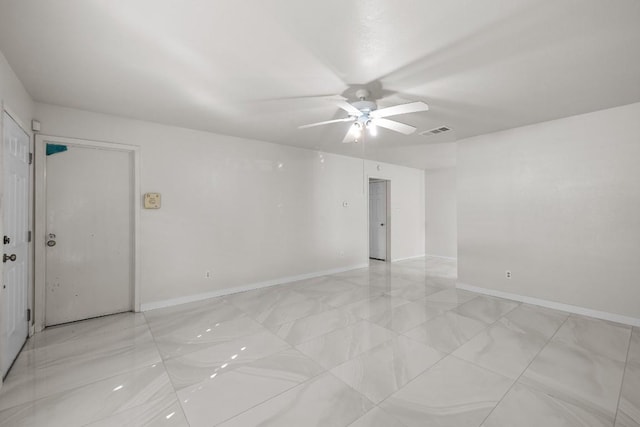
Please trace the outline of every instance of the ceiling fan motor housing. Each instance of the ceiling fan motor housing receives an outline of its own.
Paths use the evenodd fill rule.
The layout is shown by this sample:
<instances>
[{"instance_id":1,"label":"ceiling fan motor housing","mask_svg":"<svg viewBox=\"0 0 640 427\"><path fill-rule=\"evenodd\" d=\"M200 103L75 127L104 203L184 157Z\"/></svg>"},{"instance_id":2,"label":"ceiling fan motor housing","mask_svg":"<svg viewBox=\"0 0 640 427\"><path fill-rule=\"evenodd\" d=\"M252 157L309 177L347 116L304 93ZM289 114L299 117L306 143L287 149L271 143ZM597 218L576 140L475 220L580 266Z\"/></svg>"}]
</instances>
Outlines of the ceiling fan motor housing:
<instances>
[{"instance_id":1,"label":"ceiling fan motor housing","mask_svg":"<svg viewBox=\"0 0 640 427\"><path fill-rule=\"evenodd\" d=\"M362 114L367 114L377 109L377 105L375 102L363 100L359 100L361 101L356 101L351 103L354 107L361 111Z\"/></svg>"},{"instance_id":2,"label":"ceiling fan motor housing","mask_svg":"<svg viewBox=\"0 0 640 427\"><path fill-rule=\"evenodd\" d=\"M360 89L356 92L356 96L358 99L358 101L351 102L351 105L360 111L361 115L356 119L364 125L369 119L369 113L377 109L377 105L375 102L366 100L366 99L370 94L367 89Z\"/></svg>"}]
</instances>

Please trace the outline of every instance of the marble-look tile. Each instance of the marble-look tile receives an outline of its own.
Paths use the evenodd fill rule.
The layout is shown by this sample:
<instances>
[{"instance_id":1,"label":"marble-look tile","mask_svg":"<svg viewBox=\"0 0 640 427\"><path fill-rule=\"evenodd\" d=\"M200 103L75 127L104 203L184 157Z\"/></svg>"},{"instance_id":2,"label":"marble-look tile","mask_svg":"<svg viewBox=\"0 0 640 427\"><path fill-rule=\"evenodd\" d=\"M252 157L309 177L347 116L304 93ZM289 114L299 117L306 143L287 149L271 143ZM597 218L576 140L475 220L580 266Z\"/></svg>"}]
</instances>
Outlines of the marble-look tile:
<instances>
[{"instance_id":1,"label":"marble-look tile","mask_svg":"<svg viewBox=\"0 0 640 427\"><path fill-rule=\"evenodd\" d=\"M448 289L455 289L457 281L455 277L451 278L447 277L442 277L426 275L425 280L425 284L435 287L441 287L443 290Z\"/></svg>"},{"instance_id":2,"label":"marble-look tile","mask_svg":"<svg viewBox=\"0 0 640 427\"><path fill-rule=\"evenodd\" d=\"M571 315L557 333L554 337L554 341L566 343L581 348L590 352L622 362L626 361L627 353L631 331L631 327L602 320L575 315Z\"/></svg>"},{"instance_id":3,"label":"marble-look tile","mask_svg":"<svg viewBox=\"0 0 640 427\"><path fill-rule=\"evenodd\" d=\"M392 309L373 316L368 319L370 321L381 326L399 333L403 333L436 316L442 313L442 310L430 306L421 301L401 305Z\"/></svg>"},{"instance_id":4,"label":"marble-look tile","mask_svg":"<svg viewBox=\"0 0 640 427\"><path fill-rule=\"evenodd\" d=\"M200 301L147 311L144 315L150 328L155 335L167 335L173 332L179 327L188 326L195 330L204 329L209 325L234 319L244 316L244 313L239 309L221 298L215 298L201 301Z\"/></svg>"},{"instance_id":5,"label":"marble-look tile","mask_svg":"<svg viewBox=\"0 0 640 427\"><path fill-rule=\"evenodd\" d=\"M488 326L481 321L466 317L452 311L448 311L431 319L404 333L404 335L435 348L443 352L448 353L452 352L472 338Z\"/></svg>"},{"instance_id":6,"label":"marble-look tile","mask_svg":"<svg viewBox=\"0 0 640 427\"><path fill-rule=\"evenodd\" d=\"M633 362L640 363L640 327L634 327L633 329L628 352L628 361Z\"/></svg>"},{"instance_id":7,"label":"marble-look tile","mask_svg":"<svg viewBox=\"0 0 640 427\"><path fill-rule=\"evenodd\" d=\"M192 426L206 426L215 425L236 415L289 389L321 373L322 369L313 361L293 349L282 352L237 368L228 372L216 373L206 380L177 392L180 401L187 419Z\"/></svg>"},{"instance_id":8,"label":"marble-look tile","mask_svg":"<svg viewBox=\"0 0 640 427\"><path fill-rule=\"evenodd\" d=\"M640 427L640 423L637 421L631 418L626 414L622 413L618 413L618 416L615 423L615 427Z\"/></svg>"},{"instance_id":9,"label":"marble-look tile","mask_svg":"<svg viewBox=\"0 0 640 427\"><path fill-rule=\"evenodd\" d=\"M332 332L303 343L296 346L296 348L316 361L326 369L330 369L374 347L394 338L397 334L364 320L346 327Z\"/></svg>"},{"instance_id":10,"label":"marble-look tile","mask_svg":"<svg viewBox=\"0 0 640 427\"><path fill-rule=\"evenodd\" d=\"M529 334L516 332L498 321L453 352L455 356L491 370L509 378L517 379L546 343L545 339L536 334Z\"/></svg>"},{"instance_id":11,"label":"marble-look tile","mask_svg":"<svg viewBox=\"0 0 640 427\"><path fill-rule=\"evenodd\" d=\"M628 352L627 362L616 420L616 427L640 427L640 328L634 326Z\"/></svg>"},{"instance_id":12,"label":"marble-look tile","mask_svg":"<svg viewBox=\"0 0 640 427\"><path fill-rule=\"evenodd\" d=\"M59 348L66 345L50 346L39 349L29 350L21 354L3 384L0 400L0 410L23 403L75 388L116 375L131 371L160 362L160 356L148 330L141 330L139 334L134 333L130 340L123 339L119 342L106 345L108 334L100 334L105 343L105 348L95 347L92 340L90 347L81 345L84 339L73 345L67 345L65 349ZM44 350L48 353L41 357L38 353Z\"/></svg>"},{"instance_id":13,"label":"marble-look tile","mask_svg":"<svg viewBox=\"0 0 640 427\"><path fill-rule=\"evenodd\" d=\"M227 320L184 323L177 322L172 328L166 327L162 329L163 333L152 331L158 348L163 359L167 359L181 356L204 349L210 346L234 340L245 335L256 334L267 329L245 314L239 317Z\"/></svg>"},{"instance_id":14,"label":"marble-look tile","mask_svg":"<svg viewBox=\"0 0 640 427\"><path fill-rule=\"evenodd\" d=\"M276 334L292 345L296 345L341 328L348 326L361 320L361 318L350 312L342 308L337 308L282 324L273 329Z\"/></svg>"},{"instance_id":15,"label":"marble-look tile","mask_svg":"<svg viewBox=\"0 0 640 427\"><path fill-rule=\"evenodd\" d=\"M88 385L55 394L6 409L0 412L0 426L64 426L83 425L129 409L165 398L171 395L175 398L171 384L168 377L161 364L154 365L92 383ZM3 393L3 398L8 395Z\"/></svg>"},{"instance_id":16,"label":"marble-look tile","mask_svg":"<svg viewBox=\"0 0 640 427\"><path fill-rule=\"evenodd\" d=\"M480 333L453 353L456 356L511 378L517 378L526 368L564 321L567 316L554 311L525 305L519 306L497 321L486 330Z\"/></svg>"},{"instance_id":17,"label":"marble-look tile","mask_svg":"<svg viewBox=\"0 0 640 427\"><path fill-rule=\"evenodd\" d=\"M375 271L368 268L364 268L360 269L356 269L334 274L329 277L345 280L349 281L349 282L364 286L368 286L372 280L375 280L378 276Z\"/></svg>"},{"instance_id":18,"label":"marble-look tile","mask_svg":"<svg viewBox=\"0 0 640 427\"><path fill-rule=\"evenodd\" d=\"M84 339L91 339L92 336L97 336L103 334L112 333L147 325L143 313L122 313L72 323L48 328L41 332L36 334L29 338L23 349L28 350L67 343L73 343L73 341Z\"/></svg>"},{"instance_id":19,"label":"marble-look tile","mask_svg":"<svg viewBox=\"0 0 640 427\"><path fill-rule=\"evenodd\" d=\"M371 283L370 287L380 288L382 290L388 293L391 293L408 287L424 285L424 279L410 279L391 274L389 275L381 276Z\"/></svg>"},{"instance_id":20,"label":"marble-look tile","mask_svg":"<svg viewBox=\"0 0 640 427\"><path fill-rule=\"evenodd\" d=\"M314 282L306 286L300 286L295 288L296 292L306 297L333 307L338 307L364 299L365 299L383 292L376 292L372 289L343 280L337 279L326 276L321 278L316 278Z\"/></svg>"},{"instance_id":21,"label":"marble-look tile","mask_svg":"<svg viewBox=\"0 0 640 427\"><path fill-rule=\"evenodd\" d=\"M266 299L270 300L277 299L277 295L291 291L288 287L293 288L299 286L299 281L283 285L272 286L246 291L231 294L223 297L224 301L243 311L250 311L256 303L258 305L261 299Z\"/></svg>"},{"instance_id":22,"label":"marble-look tile","mask_svg":"<svg viewBox=\"0 0 640 427\"><path fill-rule=\"evenodd\" d=\"M479 294L460 289L446 289L439 292L430 295L425 298L425 300L434 302L449 303L450 308L454 308L475 298L479 296Z\"/></svg>"},{"instance_id":23,"label":"marble-look tile","mask_svg":"<svg viewBox=\"0 0 640 427\"><path fill-rule=\"evenodd\" d=\"M599 418L606 418L613 422L623 375L624 363L616 360L593 353L574 345L558 341L553 338L534 360L519 380L523 384L530 386L559 399L581 407L589 407L598 414Z\"/></svg>"},{"instance_id":24,"label":"marble-look tile","mask_svg":"<svg viewBox=\"0 0 640 427\"><path fill-rule=\"evenodd\" d=\"M418 303L430 309L434 309L442 313L456 308L460 304L453 302L439 301L435 301L428 299L430 297L426 297L411 302Z\"/></svg>"},{"instance_id":25,"label":"marble-look tile","mask_svg":"<svg viewBox=\"0 0 640 427\"><path fill-rule=\"evenodd\" d=\"M208 425L335 425L405 427L416 425L478 425L499 399L505 383L509 392L485 420L484 427L541 425L600 426L640 427L640 329L519 303L490 326L486 326L506 310L502 300L455 289L455 262L427 258L396 263L371 262L371 267L138 314L126 313L50 328L30 338L0 391L0 426L58 425L111 426L189 426ZM507 385L515 379L541 346L545 345L512 388ZM455 352L433 365L432 356ZM158 346L166 360L162 364ZM174 390L179 389L180 402Z\"/></svg>"},{"instance_id":26,"label":"marble-look tile","mask_svg":"<svg viewBox=\"0 0 640 427\"><path fill-rule=\"evenodd\" d=\"M394 308L410 302L401 298L385 295L380 295L347 305L343 307L347 311L361 318L366 319Z\"/></svg>"},{"instance_id":27,"label":"marble-look tile","mask_svg":"<svg viewBox=\"0 0 640 427\"><path fill-rule=\"evenodd\" d=\"M497 404L511 386L513 381L502 376L451 356L448 356L381 403L380 407L399 420L408 427L434 425L441 427L453 427L478 426Z\"/></svg>"},{"instance_id":28,"label":"marble-look tile","mask_svg":"<svg viewBox=\"0 0 640 427\"><path fill-rule=\"evenodd\" d=\"M321 302L305 296L295 291L276 291L262 295L258 298L241 302L234 301L233 303L237 305L250 316L266 327L273 327L293 320L322 312L333 308Z\"/></svg>"},{"instance_id":29,"label":"marble-look tile","mask_svg":"<svg viewBox=\"0 0 640 427\"><path fill-rule=\"evenodd\" d=\"M552 397L546 394L520 384L515 384L482 425L482 427L568 427L611 427L611 420L603 418L596 412L589 411L589 407L580 407Z\"/></svg>"},{"instance_id":30,"label":"marble-look tile","mask_svg":"<svg viewBox=\"0 0 640 427\"><path fill-rule=\"evenodd\" d=\"M334 295L331 299L327 300L327 304L332 307L340 308L350 304L384 295L383 291L370 286L360 286L354 284L356 287L349 291L341 294Z\"/></svg>"},{"instance_id":31,"label":"marble-look tile","mask_svg":"<svg viewBox=\"0 0 640 427\"><path fill-rule=\"evenodd\" d=\"M487 324L491 324L509 312L517 307L519 303L503 299L483 295L473 299L457 307L457 308L453 310L462 315L479 320Z\"/></svg>"},{"instance_id":32,"label":"marble-look tile","mask_svg":"<svg viewBox=\"0 0 640 427\"><path fill-rule=\"evenodd\" d=\"M336 292L343 288L339 287L345 284L355 286L354 284L338 278L328 275L323 276L319 276L287 283L282 285L278 285L277 288L282 288L302 293L306 289L332 289Z\"/></svg>"},{"instance_id":33,"label":"marble-look tile","mask_svg":"<svg viewBox=\"0 0 640 427\"><path fill-rule=\"evenodd\" d=\"M521 304L503 317L499 321L512 330L523 333L539 335L541 338L548 339L555 334L558 329L568 317L568 313L526 304Z\"/></svg>"},{"instance_id":34,"label":"marble-look tile","mask_svg":"<svg viewBox=\"0 0 640 427\"><path fill-rule=\"evenodd\" d=\"M432 286L422 283L411 283L401 286L395 286L390 289L387 293L392 296L403 298L407 300L412 301L423 298L441 291L444 289L441 287Z\"/></svg>"},{"instance_id":35,"label":"marble-look tile","mask_svg":"<svg viewBox=\"0 0 640 427\"><path fill-rule=\"evenodd\" d=\"M625 427L640 427L640 360L631 357L631 348L630 351L630 358L627 363L624 375L618 410L616 420L616 427L624 426Z\"/></svg>"},{"instance_id":36,"label":"marble-look tile","mask_svg":"<svg viewBox=\"0 0 640 427\"><path fill-rule=\"evenodd\" d=\"M325 373L241 414L234 418L222 424L221 427L245 427L249 426L276 427L286 426L325 427L339 427L348 425L373 407L367 399L328 373Z\"/></svg>"},{"instance_id":37,"label":"marble-look tile","mask_svg":"<svg viewBox=\"0 0 640 427\"><path fill-rule=\"evenodd\" d=\"M406 279L419 283L424 283L427 277L425 270L420 268L400 267L392 264L390 271L390 276L399 278Z\"/></svg>"},{"instance_id":38,"label":"marble-look tile","mask_svg":"<svg viewBox=\"0 0 640 427\"><path fill-rule=\"evenodd\" d=\"M400 336L360 355L332 369L331 373L364 395L374 403L378 403L399 389L442 358L445 354L408 338Z\"/></svg>"},{"instance_id":39,"label":"marble-look tile","mask_svg":"<svg viewBox=\"0 0 640 427\"><path fill-rule=\"evenodd\" d=\"M431 275L454 279L457 278L457 264L456 260L447 259L432 257L425 257L424 261L425 263L425 271Z\"/></svg>"},{"instance_id":40,"label":"marble-look tile","mask_svg":"<svg viewBox=\"0 0 640 427\"><path fill-rule=\"evenodd\" d=\"M170 376L175 389L179 390L207 379L212 375L224 369L228 371L282 351L290 347L287 343L270 332L264 331L256 334L245 336L220 343L179 357L166 360L164 364Z\"/></svg>"},{"instance_id":41,"label":"marble-look tile","mask_svg":"<svg viewBox=\"0 0 640 427\"><path fill-rule=\"evenodd\" d=\"M19 357L14 364L14 370L29 369L42 369L57 363L99 356L104 351L135 347L138 344L145 344L153 341L146 323L132 328L123 328L99 334L88 334L80 339L65 340L60 343L38 346L30 350L21 352ZM66 325L66 327L72 328L74 324Z\"/></svg>"},{"instance_id":42,"label":"marble-look tile","mask_svg":"<svg viewBox=\"0 0 640 427\"><path fill-rule=\"evenodd\" d=\"M348 426L349 427L407 427L398 420L394 418L378 407L375 407L364 415Z\"/></svg>"},{"instance_id":43,"label":"marble-look tile","mask_svg":"<svg viewBox=\"0 0 640 427\"><path fill-rule=\"evenodd\" d=\"M445 278L455 280L457 277L457 270L452 269L447 266L437 267L427 267L426 271L428 275L433 276Z\"/></svg>"},{"instance_id":44,"label":"marble-look tile","mask_svg":"<svg viewBox=\"0 0 640 427\"><path fill-rule=\"evenodd\" d=\"M86 427L111 427L115 426L122 427L190 427L176 397L173 393L164 399L155 401L135 407L131 409L103 419L87 425Z\"/></svg>"}]
</instances>

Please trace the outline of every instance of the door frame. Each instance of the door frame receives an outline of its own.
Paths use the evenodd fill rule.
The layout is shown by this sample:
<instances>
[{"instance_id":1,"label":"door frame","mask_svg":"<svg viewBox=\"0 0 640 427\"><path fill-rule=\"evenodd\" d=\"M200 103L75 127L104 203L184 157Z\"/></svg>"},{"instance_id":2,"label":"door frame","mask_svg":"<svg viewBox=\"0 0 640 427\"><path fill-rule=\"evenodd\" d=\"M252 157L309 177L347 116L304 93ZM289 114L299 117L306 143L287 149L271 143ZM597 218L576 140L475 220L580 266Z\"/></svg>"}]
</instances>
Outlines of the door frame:
<instances>
[{"instance_id":1,"label":"door frame","mask_svg":"<svg viewBox=\"0 0 640 427\"><path fill-rule=\"evenodd\" d=\"M4 113L6 112L25 133L29 139L29 150L32 154L34 147L33 134L11 107L2 99L0 99L0 164L4 164ZM27 307L33 314L34 304L34 296L33 285L34 277L33 270L34 266L33 239L29 244L27 266ZM29 167L29 189L28 224L30 229L33 230L33 222L34 218L33 209L34 205L33 201L34 189L34 168L32 163ZM3 203L0 207L0 232L4 233L4 170L3 168L0 177L0 193ZM28 323L28 335L24 341L34 333L33 324L34 320L32 315L32 319ZM1 338L0 333L0 358L4 358L5 347L6 343ZM0 292L0 308L4 302L4 292ZM0 388L2 387L3 377L7 372L0 372ZM0 263L0 276L4 270L4 265ZM2 323L2 316L0 316L0 330L5 327Z\"/></svg>"},{"instance_id":2,"label":"door frame","mask_svg":"<svg viewBox=\"0 0 640 427\"><path fill-rule=\"evenodd\" d=\"M391 210L391 180L392 179L376 175L366 175L366 204L367 244L367 252L368 250L367 260L370 260L370 198L369 191L370 187L369 185L371 180L385 181L386 203L386 257L385 262L390 263L392 258L391 253L391 229L392 225Z\"/></svg>"},{"instance_id":3,"label":"door frame","mask_svg":"<svg viewBox=\"0 0 640 427\"><path fill-rule=\"evenodd\" d=\"M133 223L132 288L133 311L140 312L140 202L139 198L140 190L139 172L140 168L140 147L132 145L45 135L37 134L35 140L35 213L34 245L35 249L35 300L34 323L36 332L44 329L45 325L46 273L46 148L46 142L50 142L87 148L122 151L131 153L133 160L132 189Z\"/></svg>"}]
</instances>

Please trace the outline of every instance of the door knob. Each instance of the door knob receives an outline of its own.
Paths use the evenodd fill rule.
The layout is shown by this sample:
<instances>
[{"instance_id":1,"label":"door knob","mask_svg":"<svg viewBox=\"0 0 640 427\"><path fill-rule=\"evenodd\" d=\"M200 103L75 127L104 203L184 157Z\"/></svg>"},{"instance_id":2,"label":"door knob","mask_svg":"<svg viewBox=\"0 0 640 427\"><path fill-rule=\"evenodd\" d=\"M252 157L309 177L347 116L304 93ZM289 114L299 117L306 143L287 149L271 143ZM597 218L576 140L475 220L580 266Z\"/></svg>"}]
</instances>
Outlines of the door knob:
<instances>
[{"instance_id":1,"label":"door knob","mask_svg":"<svg viewBox=\"0 0 640 427\"><path fill-rule=\"evenodd\" d=\"M381 223L380 226L384 226L384 223Z\"/></svg>"},{"instance_id":2,"label":"door knob","mask_svg":"<svg viewBox=\"0 0 640 427\"><path fill-rule=\"evenodd\" d=\"M16 261L17 257L16 254L10 254L12 255L4 254L3 257L3 262L5 263L8 261Z\"/></svg>"},{"instance_id":3,"label":"door knob","mask_svg":"<svg viewBox=\"0 0 640 427\"><path fill-rule=\"evenodd\" d=\"M56 245L56 241L54 240L50 240L48 241L47 242L47 246L52 247Z\"/></svg>"}]
</instances>

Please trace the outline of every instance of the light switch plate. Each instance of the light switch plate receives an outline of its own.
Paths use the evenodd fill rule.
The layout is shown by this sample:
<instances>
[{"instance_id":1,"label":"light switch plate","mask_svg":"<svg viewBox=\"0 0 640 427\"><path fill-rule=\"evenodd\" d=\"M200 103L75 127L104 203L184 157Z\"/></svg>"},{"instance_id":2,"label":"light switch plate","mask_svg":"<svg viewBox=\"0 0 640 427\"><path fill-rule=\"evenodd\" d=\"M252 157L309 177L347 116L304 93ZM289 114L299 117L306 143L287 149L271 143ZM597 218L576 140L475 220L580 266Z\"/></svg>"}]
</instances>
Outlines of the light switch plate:
<instances>
[{"instance_id":1,"label":"light switch plate","mask_svg":"<svg viewBox=\"0 0 640 427\"><path fill-rule=\"evenodd\" d=\"M144 196L144 208L147 209L159 209L161 205L161 197L160 193L146 193Z\"/></svg>"}]
</instances>

